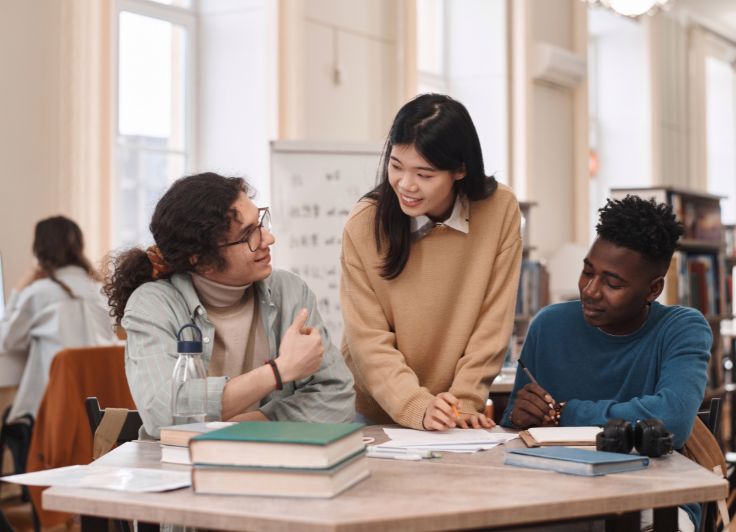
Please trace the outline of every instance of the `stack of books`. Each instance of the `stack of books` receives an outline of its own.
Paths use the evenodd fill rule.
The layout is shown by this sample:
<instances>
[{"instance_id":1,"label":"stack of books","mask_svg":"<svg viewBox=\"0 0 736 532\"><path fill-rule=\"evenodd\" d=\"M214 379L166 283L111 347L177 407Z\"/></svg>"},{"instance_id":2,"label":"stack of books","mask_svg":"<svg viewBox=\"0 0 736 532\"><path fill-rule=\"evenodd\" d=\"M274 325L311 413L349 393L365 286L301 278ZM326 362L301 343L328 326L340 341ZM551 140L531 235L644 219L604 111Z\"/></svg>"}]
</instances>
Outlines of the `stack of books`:
<instances>
[{"instance_id":1,"label":"stack of books","mask_svg":"<svg viewBox=\"0 0 736 532\"><path fill-rule=\"evenodd\" d=\"M360 424L320 424L293 422L243 422L219 430L202 433L192 438L189 444L192 467L192 485L195 493L331 498L369 476L369 472Z\"/></svg>"},{"instance_id":2,"label":"stack of books","mask_svg":"<svg viewBox=\"0 0 736 532\"><path fill-rule=\"evenodd\" d=\"M160 431L161 457L161 462L181 464L191 464L189 453L189 441L195 436L204 433L228 427L235 424L230 422L215 422L205 422L184 424L162 427Z\"/></svg>"}]
</instances>

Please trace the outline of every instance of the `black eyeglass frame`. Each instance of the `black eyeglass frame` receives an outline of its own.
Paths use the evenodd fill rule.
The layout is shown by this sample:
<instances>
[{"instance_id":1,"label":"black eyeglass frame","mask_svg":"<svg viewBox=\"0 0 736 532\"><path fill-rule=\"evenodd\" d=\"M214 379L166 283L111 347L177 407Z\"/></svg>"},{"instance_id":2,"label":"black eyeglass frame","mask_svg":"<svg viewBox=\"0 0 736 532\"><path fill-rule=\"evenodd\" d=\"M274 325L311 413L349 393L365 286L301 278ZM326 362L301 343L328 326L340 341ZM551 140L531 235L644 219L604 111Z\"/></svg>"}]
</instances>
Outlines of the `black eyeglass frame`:
<instances>
[{"instance_id":1,"label":"black eyeglass frame","mask_svg":"<svg viewBox=\"0 0 736 532\"><path fill-rule=\"evenodd\" d=\"M271 230L270 211L269 207L258 208L259 216L259 223L249 231L239 240L222 244L217 247L222 248L242 244L246 244L248 248L251 252L256 252L261 245L262 237L262 231L264 228L269 231ZM257 241L254 246L255 250L251 245L250 238L257 232Z\"/></svg>"}]
</instances>

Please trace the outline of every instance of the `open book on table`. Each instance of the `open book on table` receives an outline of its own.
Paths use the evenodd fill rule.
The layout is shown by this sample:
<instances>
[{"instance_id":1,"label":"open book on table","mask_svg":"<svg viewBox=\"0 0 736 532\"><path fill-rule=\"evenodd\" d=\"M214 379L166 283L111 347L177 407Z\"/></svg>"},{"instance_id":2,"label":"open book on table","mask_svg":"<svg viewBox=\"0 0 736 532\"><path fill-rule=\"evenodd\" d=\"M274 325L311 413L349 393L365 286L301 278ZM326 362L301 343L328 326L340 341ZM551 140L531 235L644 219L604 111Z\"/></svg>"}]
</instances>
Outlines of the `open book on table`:
<instances>
[{"instance_id":1,"label":"open book on table","mask_svg":"<svg viewBox=\"0 0 736 532\"><path fill-rule=\"evenodd\" d=\"M596 436L602 429L596 426L566 427L556 427L532 427L519 433L520 437L528 447L551 446L595 446L596 442Z\"/></svg>"}]
</instances>

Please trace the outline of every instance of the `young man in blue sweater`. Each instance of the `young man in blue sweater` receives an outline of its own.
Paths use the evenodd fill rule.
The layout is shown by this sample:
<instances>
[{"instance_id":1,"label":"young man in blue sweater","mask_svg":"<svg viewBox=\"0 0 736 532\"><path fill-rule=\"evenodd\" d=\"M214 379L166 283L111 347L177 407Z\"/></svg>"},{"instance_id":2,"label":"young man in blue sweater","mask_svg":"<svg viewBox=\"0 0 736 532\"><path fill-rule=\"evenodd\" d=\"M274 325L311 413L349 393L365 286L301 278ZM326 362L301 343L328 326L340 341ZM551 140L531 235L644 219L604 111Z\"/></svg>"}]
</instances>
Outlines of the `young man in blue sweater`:
<instances>
[{"instance_id":1,"label":"young man in blue sweater","mask_svg":"<svg viewBox=\"0 0 736 532\"><path fill-rule=\"evenodd\" d=\"M664 281L677 241L683 230L669 206L628 195L624 200L609 201L601 210L596 239L584 260L579 282L580 300L552 305L542 310L531 323L520 357L539 385L532 384L523 371L517 371L515 384L501 425L519 428L556 424L557 415L561 426L604 425L608 419L619 418L635 423L639 419L659 418L674 435L675 448L681 448L689 436L705 391L712 338L711 329L701 313L691 308L662 305L655 301L663 289ZM691 519L697 523L697 506L685 507Z\"/></svg>"}]
</instances>

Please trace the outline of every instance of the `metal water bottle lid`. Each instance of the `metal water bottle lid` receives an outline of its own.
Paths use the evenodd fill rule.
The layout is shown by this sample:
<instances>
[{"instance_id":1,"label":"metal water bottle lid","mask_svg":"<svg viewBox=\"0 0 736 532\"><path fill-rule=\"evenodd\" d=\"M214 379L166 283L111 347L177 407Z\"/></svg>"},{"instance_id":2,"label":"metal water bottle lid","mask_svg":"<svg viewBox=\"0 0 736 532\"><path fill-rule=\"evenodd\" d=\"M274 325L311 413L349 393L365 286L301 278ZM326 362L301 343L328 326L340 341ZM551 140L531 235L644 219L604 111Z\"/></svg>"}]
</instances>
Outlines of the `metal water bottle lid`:
<instances>
[{"instance_id":1,"label":"metal water bottle lid","mask_svg":"<svg viewBox=\"0 0 736 532\"><path fill-rule=\"evenodd\" d=\"M194 323L190 323L181 327L177 334L177 353L202 353L202 332ZM186 328L191 328L196 331L194 340L182 340L181 335ZM196 339L197 335L199 339Z\"/></svg>"}]
</instances>

